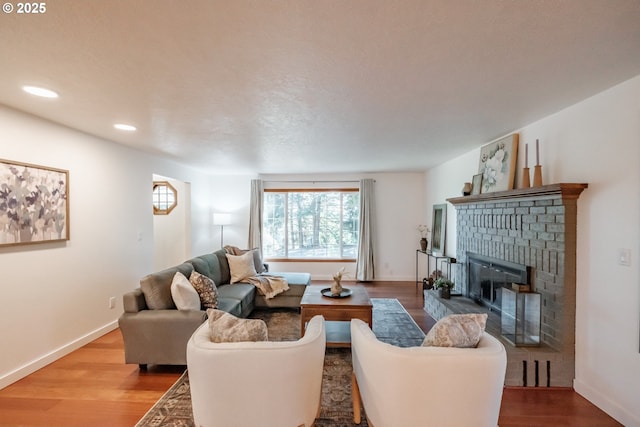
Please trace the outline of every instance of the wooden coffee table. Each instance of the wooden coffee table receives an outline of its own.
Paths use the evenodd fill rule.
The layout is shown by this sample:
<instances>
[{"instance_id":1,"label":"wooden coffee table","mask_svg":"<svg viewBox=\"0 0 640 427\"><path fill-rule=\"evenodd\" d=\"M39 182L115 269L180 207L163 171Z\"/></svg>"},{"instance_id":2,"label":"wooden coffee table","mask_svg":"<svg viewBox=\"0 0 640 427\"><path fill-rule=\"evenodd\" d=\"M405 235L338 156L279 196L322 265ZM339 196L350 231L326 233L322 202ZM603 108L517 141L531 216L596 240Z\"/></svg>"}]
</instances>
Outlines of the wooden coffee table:
<instances>
[{"instance_id":1,"label":"wooden coffee table","mask_svg":"<svg viewBox=\"0 0 640 427\"><path fill-rule=\"evenodd\" d=\"M360 319L368 323L372 328L372 304L364 286L355 284L344 286L352 290L352 295L344 298L332 298L323 296L320 291L331 285L308 285L300 302L301 310L301 334L304 335L307 323L314 315L323 315L326 322L325 326L327 337L327 347L351 347L350 326L351 319Z\"/></svg>"}]
</instances>

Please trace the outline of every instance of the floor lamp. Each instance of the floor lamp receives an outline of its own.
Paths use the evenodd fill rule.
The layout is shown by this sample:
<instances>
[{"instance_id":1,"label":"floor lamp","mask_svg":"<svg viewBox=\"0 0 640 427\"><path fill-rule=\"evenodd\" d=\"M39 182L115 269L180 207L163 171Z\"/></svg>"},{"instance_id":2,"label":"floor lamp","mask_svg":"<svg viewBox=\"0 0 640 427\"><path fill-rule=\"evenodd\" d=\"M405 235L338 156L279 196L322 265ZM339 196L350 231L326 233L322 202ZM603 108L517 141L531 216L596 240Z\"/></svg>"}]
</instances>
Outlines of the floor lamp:
<instances>
[{"instance_id":1,"label":"floor lamp","mask_svg":"<svg viewBox=\"0 0 640 427\"><path fill-rule=\"evenodd\" d=\"M227 225L231 224L231 214L227 213L214 213L213 216L213 224L216 225L220 225L221 227L221 248L223 248L223 240L224 226Z\"/></svg>"}]
</instances>

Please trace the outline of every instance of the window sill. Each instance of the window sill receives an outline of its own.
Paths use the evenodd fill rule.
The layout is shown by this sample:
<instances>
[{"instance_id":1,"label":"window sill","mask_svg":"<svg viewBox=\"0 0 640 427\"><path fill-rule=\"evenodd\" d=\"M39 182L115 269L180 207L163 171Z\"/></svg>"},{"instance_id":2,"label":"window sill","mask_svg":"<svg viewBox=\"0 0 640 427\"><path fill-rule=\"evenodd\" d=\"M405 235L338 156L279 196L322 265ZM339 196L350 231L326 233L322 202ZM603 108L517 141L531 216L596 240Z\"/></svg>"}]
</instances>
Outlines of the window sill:
<instances>
[{"instance_id":1,"label":"window sill","mask_svg":"<svg viewBox=\"0 0 640 427\"><path fill-rule=\"evenodd\" d=\"M313 262L317 263L328 262L344 262L355 263L357 259L345 258L336 258L332 259L328 258L265 258L264 261L267 262Z\"/></svg>"}]
</instances>

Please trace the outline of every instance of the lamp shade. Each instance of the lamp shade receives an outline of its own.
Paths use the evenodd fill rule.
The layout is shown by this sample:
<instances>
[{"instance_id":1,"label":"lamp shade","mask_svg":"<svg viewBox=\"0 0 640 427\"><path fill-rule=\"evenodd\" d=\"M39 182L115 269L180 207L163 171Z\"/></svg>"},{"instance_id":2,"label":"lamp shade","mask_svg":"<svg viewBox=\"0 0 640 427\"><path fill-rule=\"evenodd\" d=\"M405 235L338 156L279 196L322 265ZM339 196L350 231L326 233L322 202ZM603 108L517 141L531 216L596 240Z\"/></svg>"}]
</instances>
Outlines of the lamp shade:
<instances>
[{"instance_id":1,"label":"lamp shade","mask_svg":"<svg viewBox=\"0 0 640 427\"><path fill-rule=\"evenodd\" d=\"M214 225L227 225L231 224L231 214L227 213L214 213L213 216L213 221Z\"/></svg>"}]
</instances>

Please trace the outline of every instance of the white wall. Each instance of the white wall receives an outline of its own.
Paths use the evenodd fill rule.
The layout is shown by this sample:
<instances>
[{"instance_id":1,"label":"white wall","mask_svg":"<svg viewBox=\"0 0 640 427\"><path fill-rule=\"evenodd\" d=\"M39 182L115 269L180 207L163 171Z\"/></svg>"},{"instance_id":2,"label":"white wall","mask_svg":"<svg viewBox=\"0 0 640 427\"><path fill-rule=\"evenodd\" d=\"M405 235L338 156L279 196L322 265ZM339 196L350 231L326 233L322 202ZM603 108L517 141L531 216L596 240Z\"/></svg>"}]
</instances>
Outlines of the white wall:
<instances>
[{"instance_id":1,"label":"white wall","mask_svg":"<svg viewBox=\"0 0 640 427\"><path fill-rule=\"evenodd\" d=\"M242 248L246 248L248 243L248 238L250 203L251 182L252 176L213 176L212 182L211 220L214 213L230 213L232 224L224 226L224 238L223 245L230 245ZM221 226L217 225L213 225L213 247L208 251L210 252L221 248Z\"/></svg>"},{"instance_id":2,"label":"white wall","mask_svg":"<svg viewBox=\"0 0 640 427\"><path fill-rule=\"evenodd\" d=\"M157 271L174 266L190 258L191 249L190 196L190 185L181 181L153 174L153 181L166 181L170 183L176 191L177 195L177 203L174 209L167 215L153 215L153 239L154 243L153 260L153 271Z\"/></svg>"},{"instance_id":3,"label":"white wall","mask_svg":"<svg viewBox=\"0 0 640 427\"><path fill-rule=\"evenodd\" d=\"M433 205L447 203L447 212L445 254L452 257L456 257L456 213L454 207L445 200L449 198L462 196L462 190L465 182L472 182L472 176L478 172L480 147L457 158L444 163L429 171L425 176L426 195L424 208L427 215L427 223L432 229L433 211Z\"/></svg>"},{"instance_id":4,"label":"white wall","mask_svg":"<svg viewBox=\"0 0 640 427\"><path fill-rule=\"evenodd\" d=\"M640 426L640 408L637 403L640 392L640 364L639 341L640 315L640 220L640 75L544 119L520 129L520 151L518 171L523 167L524 144L529 143L530 168L535 139L540 139L540 160L543 170L543 183L576 182L589 184L589 188L583 192L578 202L577 257L576 378L574 384L576 391L601 408L626 426ZM429 171L425 177L427 206L459 195L462 184L477 172L479 148ZM617 261L618 248L631 248L631 266L620 266ZM455 235L448 226L448 248L454 247Z\"/></svg>"},{"instance_id":5,"label":"white wall","mask_svg":"<svg viewBox=\"0 0 640 427\"><path fill-rule=\"evenodd\" d=\"M208 177L196 171L151 155L145 154L0 106L0 158L69 170L70 240L65 243L50 243L0 248L0 264L3 306L0 312L0 340L3 346L0 362L0 387L3 387L115 327L117 319L122 312L122 294L138 286L139 278L152 271L153 229L151 202L152 174L157 173L191 183L193 197L201 202L192 206L192 223L197 230L191 237L194 253L212 245L210 225L211 183ZM108 300L116 296L116 309L108 309Z\"/></svg>"},{"instance_id":6,"label":"white wall","mask_svg":"<svg viewBox=\"0 0 640 427\"><path fill-rule=\"evenodd\" d=\"M427 220L423 209L424 181L424 173L379 173L377 174L351 175L344 174L334 175L267 175L259 177L266 181L310 181L317 180L319 185L323 187L322 181L353 180L364 178L371 178L376 180L375 188L377 200L376 210L378 235L376 261L376 280L402 281L415 279L415 251L419 246L419 236L417 225ZM220 226L212 224L212 215L216 212L231 213L233 223L224 227L224 245L230 245L247 248L248 240L250 189L252 176L210 176L210 204L207 208L210 212L205 229L210 229L209 244L194 251L193 256L220 249ZM270 262L271 271L309 272L313 279L329 279L345 263L307 262ZM353 280L355 273L355 263L349 263L346 270L351 273L345 280ZM192 233L194 240L202 233L200 228L194 224ZM304 183L303 188L309 188L312 184ZM199 203L194 197L193 204Z\"/></svg>"},{"instance_id":7,"label":"white wall","mask_svg":"<svg viewBox=\"0 0 640 427\"><path fill-rule=\"evenodd\" d=\"M355 181L366 178L375 179L376 213L376 225L377 235L375 260L376 268L376 280L402 281L415 280L415 250L419 248L419 233L417 229L418 224L424 224L426 220L423 206L424 184L423 173L375 173L358 175L343 174L329 175L267 175L260 177L266 181L319 181L315 186L326 187L321 181ZM353 280L355 276L355 263L270 262L270 271L303 271L310 272L313 279L330 279L337 270L344 266L349 274L345 280ZM301 188L312 188L314 184L302 183ZM273 183L271 187L283 187L284 184ZM350 184L357 187L356 181ZM334 185L345 187L338 183Z\"/></svg>"}]
</instances>

